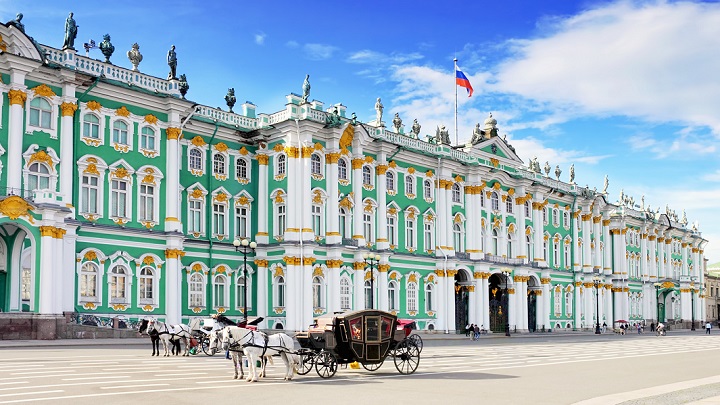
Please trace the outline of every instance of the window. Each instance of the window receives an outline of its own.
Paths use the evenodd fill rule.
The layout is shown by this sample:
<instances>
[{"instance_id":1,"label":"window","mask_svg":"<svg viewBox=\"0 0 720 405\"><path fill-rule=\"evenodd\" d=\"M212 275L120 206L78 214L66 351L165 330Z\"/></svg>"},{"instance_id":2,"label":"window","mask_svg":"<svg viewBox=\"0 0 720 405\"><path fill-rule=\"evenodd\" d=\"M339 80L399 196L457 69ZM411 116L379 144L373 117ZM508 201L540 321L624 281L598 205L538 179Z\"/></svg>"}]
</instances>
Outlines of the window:
<instances>
[{"instance_id":1,"label":"window","mask_svg":"<svg viewBox=\"0 0 720 405\"><path fill-rule=\"evenodd\" d=\"M285 307L285 284L284 277L280 276L276 280L276 287L275 302L277 307Z\"/></svg>"},{"instance_id":2,"label":"window","mask_svg":"<svg viewBox=\"0 0 720 405\"><path fill-rule=\"evenodd\" d=\"M543 260L547 262L548 260L549 254L548 250L549 248L548 244L548 240L544 238L543 243Z\"/></svg>"},{"instance_id":3,"label":"window","mask_svg":"<svg viewBox=\"0 0 720 405\"><path fill-rule=\"evenodd\" d=\"M372 291L373 286L369 280L368 280L364 282L365 300L365 308L373 308L375 307L373 302L375 297L374 296L373 289Z\"/></svg>"},{"instance_id":4,"label":"window","mask_svg":"<svg viewBox=\"0 0 720 405\"><path fill-rule=\"evenodd\" d=\"M530 235L526 235L525 237L526 251L527 256L530 260L534 260L535 259L534 255L533 246L532 236Z\"/></svg>"},{"instance_id":5,"label":"window","mask_svg":"<svg viewBox=\"0 0 720 405\"><path fill-rule=\"evenodd\" d=\"M565 268L569 269L570 268L570 264L569 253L570 252L569 245L564 244L563 247L563 256Z\"/></svg>"},{"instance_id":6,"label":"window","mask_svg":"<svg viewBox=\"0 0 720 405\"><path fill-rule=\"evenodd\" d=\"M496 192L492 192L491 197L491 209L494 211L498 211L499 209L499 198L497 193Z\"/></svg>"},{"instance_id":7,"label":"window","mask_svg":"<svg viewBox=\"0 0 720 405\"><path fill-rule=\"evenodd\" d=\"M283 154L278 154L276 160L277 158L276 166L277 164L276 171L276 175L281 176L285 175L286 171L286 156Z\"/></svg>"},{"instance_id":8,"label":"window","mask_svg":"<svg viewBox=\"0 0 720 405\"><path fill-rule=\"evenodd\" d=\"M153 304L154 294L153 284L154 278L154 274L152 269L148 267L145 267L141 269L139 276L139 291L138 298L140 304Z\"/></svg>"},{"instance_id":9,"label":"window","mask_svg":"<svg viewBox=\"0 0 720 405\"><path fill-rule=\"evenodd\" d=\"M127 288L127 282L128 280L126 270L121 266L114 266L110 272L109 282L110 286L110 303L128 303Z\"/></svg>"},{"instance_id":10,"label":"window","mask_svg":"<svg viewBox=\"0 0 720 405\"><path fill-rule=\"evenodd\" d=\"M226 206L223 204L219 204L215 203L213 206L213 235L225 235Z\"/></svg>"},{"instance_id":11,"label":"window","mask_svg":"<svg viewBox=\"0 0 720 405\"><path fill-rule=\"evenodd\" d=\"M226 174L225 157L224 155L220 154L215 154L213 157L213 172L214 174L219 176L223 176Z\"/></svg>"},{"instance_id":12,"label":"window","mask_svg":"<svg viewBox=\"0 0 720 405\"><path fill-rule=\"evenodd\" d=\"M498 247L499 249L498 238L499 238L497 229L493 229L492 231L491 238L491 249L490 253L493 255L498 255L499 253Z\"/></svg>"},{"instance_id":13,"label":"window","mask_svg":"<svg viewBox=\"0 0 720 405\"><path fill-rule=\"evenodd\" d=\"M427 251L434 250L433 231L433 224L430 222L425 222L424 225L424 235L425 251Z\"/></svg>"},{"instance_id":14,"label":"window","mask_svg":"<svg viewBox=\"0 0 720 405\"><path fill-rule=\"evenodd\" d=\"M432 197L432 184L430 180L425 180L423 183L423 187L424 197L425 199L430 200Z\"/></svg>"},{"instance_id":15,"label":"window","mask_svg":"<svg viewBox=\"0 0 720 405\"><path fill-rule=\"evenodd\" d=\"M246 305L248 309L252 309L252 278L249 278L247 286L245 286L245 279L242 275L242 271L240 271L238 276L236 280L237 292L236 296L237 298L237 309L242 311ZM247 302L246 300L245 293L247 293Z\"/></svg>"},{"instance_id":16,"label":"window","mask_svg":"<svg viewBox=\"0 0 720 405\"><path fill-rule=\"evenodd\" d=\"M508 258L512 258L513 256L513 235L510 233L508 233L507 236L507 251L506 255Z\"/></svg>"},{"instance_id":17,"label":"window","mask_svg":"<svg viewBox=\"0 0 720 405\"><path fill-rule=\"evenodd\" d=\"M204 307L204 299L205 295L204 290L204 282L203 277L200 273L195 273L190 276L189 287L189 303L190 307Z\"/></svg>"},{"instance_id":18,"label":"window","mask_svg":"<svg viewBox=\"0 0 720 405\"><path fill-rule=\"evenodd\" d=\"M114 143L126 145L128 144L128 126L125 122L121 121L115 121L113 124L112 138L112 142Z\"/></svg>"},{"instance_id":19,"label":"window","mask_svg":"<svg viewBox=\"0 0 720 405\"><path fill-rule=\"evenodd\" d=\"M236 178L239 180L247 180L248 178L248 171L247 162L245 159L239 158L236 161Z\"/></svg>"},{"instance_id":20,"label":"window","mask_svg":"<svg viewBox=\"0 0 720 405\"><path fill-rule=\"evenodd\" d=\"M139 220L144 221L154 221L154 186L142 184L140 187L139 219Z\"/></svg>"},{"instance_id":21,"label":"window","mask_svg":"<svg viewBox=\"0 0 720 405\"><path fill-rule=\"evenodd\" d=\"M452 202L455 203L461 203L461 192L460 187L458 183L453 183L451 190L452 196Z\"/></svg>"},{"instance_id":22,"label":"window","mask_svg":"<svg viewBox=\"0 0 720 405\"><path fill-rule=\"evenodd\" d=\"M90 262L83 264L79 282L80 292L80 301L97 301L97 291L98 271L97 264Z\"/></svg>"},{"instance_id":23,"label":"window","mask_svg":"<svg viewBox=\"0 0 720 405\"><path fill-rule=\"evenodd\" d=\"M559 210L557 209L553 209L552 214L553 226L558 227L559 227L560 222L559 215Z\"/></svg>"},{"instance_id":24,"label":"window","mask_svg":"<svg viewBox=\"0 0 720 405\"><path fill-rule=\"evenodd\" d=\"M569 214L566 210L564 213L563 211L563 226L564 228L568 228L569 226Z\"/></svg>"},{"instance_id":25,"label":"window","mask_svg":"<svg viewBox=\"0 0 720 405\"><path fill-rule=\"evenodd\" d=\"M315 153L311 155L311 162L310 160L311 168L311 174L313 175L320 176L321 174L321 159L319 155Z\"/></svg>"},{"instance_id":26,"label":"window","mask_svg":"<svg viewBox=\"0 0 720 405\"><path fill-rule=\"evenodd\" d=\"M351 217L347 209L342 206L339 210L339 232L342 238L348 238L348 229L350 229L350 223Z\"/></svg>"},{"instance_id":27,"label":"window","mask_svg":"<svg viewBox=\"0 0 720 405\"><path fill-rule=\"evenodd\" d=\"M531 214L531 204L529 201L525 201L524 206L525 214L526 218L529 218Z\"/></svg>"},{"instance_id":28,"label":"window","mask_svg":"<svg viewBox=\"0 0 720 405\"><path fill-rule=\"evenodd\" d=\"M250 221L249 208L241 206L237 206L235 210L236 212L236 226L235 230L238 237L243 238L248 238L250 235Z\"/></svg>"},{"instance_id":29,"label":"window","mask_svg":"<svg viewBox=\"0 0 720 405\"><path fill-rule=\"evenodd\" d=\"M413 282L407 284L407 309L406 307L407 312L413 312L417 311L417 284Z\"/></svg>"},{"instance_id":30,"label":"window","mask_svg":"<svg viewBox=\"0 0 720 405\"><path fill-rule=\"evenodd\" d=\"M569 291L565 293L565 308L566 316L571 317L573 312L573 297L572 292Z\"/></svg>"},{"instance_id":31,"label":"window","mask_svg":"<svg viewBox=\"0 0 720 405\"><path fill-rule=\"evenodd\" d=\"M338 176L339 180L348 180L347 168L347 164L346 160L342 158L338 160Z\"/></svg>"},{"instance_id":32,"label":"window","mask_svg":"<svg viewBox=\"0 0 720 405\"><path fill-rule=\"evenodd\" d=\"M387 172L386 173L386 185L387 191L395 191L395 175L393 172L389 171Z\"/></svg>"},{"instance_id":33,"label":"window","mask_svg":"<svg viewBox=\"0 0 720 405\"><path fill-rule=\"evenodd\" d=\"M374 240L373 237L373 227L372 218L371 214L367 213L363 213L363 235L364 237L367 242L371 242Z\"/></svg>"},{"instance_id":34,"label":"window","mask_svg":"<svg viewBox=\"0 0 720 405\"><path fill-rule=\"evenodd\" d=\"M113 179L111 183L111 210L110 215L113 217L117 217L124 218L128 217L127 205L128 191L128 185L126 181L115 179Z\"/></svg>"},{"instance_id":35,"label":"window","mask_svg":"<svg viewBox=\"0 0 720 405\"><path fill-rule=\"evenodd\" d=\"M140 148L148 150L156 150L156 139L155 130L149 127L143 127L141 131L140 142Z\"/></svg>"},{"instance_id":36,"label":"window","mask_svg":"<svg viewBox=\"0 0 720 405\"><path fill-rule=\"evenodd\" d=\"M415 193L415 186L414 177L410 175L409 175L405 177L405 191L406 195L414 195Z\"/></svg>"},{"instance_id":37,"label":"window","mask_svg":"<svg viewBox=\"0 0 720 405\"><path fill-rule=\"evenodd\" d=\"M188 218L188 224L187 231L190 233L198 233L202 232L202 208L203 202L200 200L190 200L188 204L189 213Z\"/></svg>"},{"instance_id":38,"label":"window","mask_svg":"<svg viewBox=\"0 0 720 405\"><path fill-rule=\"evenodd\" d=\"M560 266L560 261L559 257L560 253L560 242L556 240L553 244L553 263L555 268L559 268Z\"/></svg>"},{"instance_id":39,"label":"window","mask_svg":"<svg viewBox=\"0 0 720 405\"><path fill-rule=\"evenodd\" d=\"M389 245L393 246L397 246L397 242L396 231L397 233L396 224L396 217L392 216L388 216L390 217L387 217L387 233L389 241Z\"/></svg>"},{"instance_id":40,"label":"window","mask_svg":"<svg viewBox=\"0 0 720 405\"><path fill-rule=\"evenodd\" d=\"M213 307L216 308L223 307L227 307L226 286L226 276L218 274L214 277L213 282Z\"/></svg>"},{"instance_id":41,"label":"window","mask_svg":"<svg viewBox=\"0 0 720 405\"><path fill-rule=\"evenodd\" d=\"M99 131L100 127L99 126L99 118L93 114L88 113L84 115L83 122L83 137L91 138L95 139L99 139L100 136Z\"/></svg>"},{"instance_id":42,"label":"window","mask_svg":"<svg viewBox=\"0 0 720 405\"><path fill-rule=\"evenodd\" d=\"M426 312L434 311L434 284L430 283L428 283L425 287L425 308Z\"/></svg>"},{"instance_id":43,"label":"window","mask_svg":"<svg viewBox=\"0 0 720 405\"><path fill-rule=\"evenodd\" d=\"M391 311L399 311L399 303L398 286L397 282L393 280L388 283L388 309Z\"/></svg>"},{"instance_id":44,"label":"window","mask_svg":"<svg viewBox=\"0 0 720 405\"><path fill-rule=\"evenodd\" d=\"M453 233L454 247L457 252L464 252L463 233L462 227L459 223L455 223L454 225L453 223Z\"/></svg>"},{"instance_id":45,"label":"window","mask_svg":"<svg viewBox=\"0 0 720 405\"><path fill-rule=\"evenodd\" d=\"M283 236L285 232L286 226L286 206L283 204L277 206L277 236Z\"/></svg>"},{"instance_id":46,"label":"window","mask_svg":"<svg viewBox=\"0 0 720 405\"><path fill-rule=\"evenodd\" d=\"M26 189L33 191L36 190L46 190L50 188L50 171L47 165L43 163L35 162L29 166L28 183Z\"/></svg>"},{"instance_id":47,"label":"window","mask_svg":"<svg viewBox=\"0 0 720 405\"><path fill-rule=\"evenodd\" d=\"M351 286L350 281L347 277L343 277L340 281L340 301L341 309L346 310L351 309Z\"/></svg>"},{"instance_id":48,"label":"window","mask_svg":"<svg viewBox=\"0 0 720 405\"><path fill-rule=\"evenodd\" d=\"M98 214L98 206L99 188L98 184L99 180L96 176L84 175L82 176L81 197L81 204L80 211L83 213Z\"/></svg>"},{"instance_id":49,"label":"window","mask_svg":"<svg viewBox=\"0 0 720 405\"><path fill-rule=\"evenodd\" d=\"M543 222L546 226L548 223L548 212L549 208L543 208Z\"/></svg>"},{"instance_id":50,"label":"window","mask_svg":"<svg viewBox=\"0 0 720 405\"><path fill-rule=\"evenodd\" d=\"M510 197L508 197L506 201L506 212L509 213L513 213L513 205L512 198Z\"/></svg>"},{"instance_id":51,"label":"window","mask_svg":"<svg viewBox=\"0 0 720 405\"><path fill-rule=\"evenodd\" d=\"M312 218L312 227L313 231L316 236L323 236L322 227L322 208L320 205L312 204L312 210L311 214Z\"/></svg>"},{"instance_id":52,"label":"window","mask_svg":"<svg viewBox=\"0 0 720 405\"><path fill-rule=\"evenodd\" d=\"M362 167L362 171L363 185L370 186L372 185L372 177L371 168L366 165Z\"/></svg>"},{"instance_id":53,"label":"window","mask_svg":"<svg viewBox=\"0 0 720 405\"><path fill-rule=\"evenodd\" d=\"M38 127L47 129L51 129L52 115L52 108L49 102L42 98L38 97L33 99L30 103L30 108L29 112L30 118L30 125Z\"/></svg>"},{"instance_id":54,"label":"window","mask_svg":"<svg viewBox=\"0 0 720 405\"><path fill-rule=\"evenodd\" d=\"M416 222L414 218L406 218L405 223L405 244L407 249L412 249L412 250L416 249L416 237L415 224Z\"/></svg>"},{"instance_id":55,"label":"window","mask_svg":"<svg viewBox=\"0 0 720 405\"><path fill-rule=\"evenodd\" d=\"M323 291L323 286L322 279L316 275L312 280L312 288L313 308L324 308Z\"/></svg>"}]
</instances>

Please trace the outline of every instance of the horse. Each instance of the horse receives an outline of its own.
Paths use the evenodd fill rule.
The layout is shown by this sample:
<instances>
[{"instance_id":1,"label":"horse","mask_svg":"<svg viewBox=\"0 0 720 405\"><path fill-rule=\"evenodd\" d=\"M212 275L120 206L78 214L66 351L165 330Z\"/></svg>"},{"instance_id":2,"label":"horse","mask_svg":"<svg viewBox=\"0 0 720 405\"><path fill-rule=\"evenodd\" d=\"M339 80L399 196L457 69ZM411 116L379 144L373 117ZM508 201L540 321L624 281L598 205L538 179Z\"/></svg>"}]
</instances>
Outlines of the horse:
<instances>
[{"instance_id":1,"label":"horse","mask_svg":"<svg viewBox=\"0 0 720 405\"><path fill-rule=\"evenodd\" d=\"M237 351L242 350L245 355L248 359L250 368L250 374L246 380L249 382L254 382L258 381L258 375L256 362L266 355L270 355L279 354L285 363L286 369L284 380L288 381L292 379L294 371L296 373L300 357L292 352L294 351L294 342L289 336L283 333L279 333L268 336L264 333L244 328L233 326L227 326L222 331L222 343L225 350L233 350Z\"/></svg>"},{"instance_id":2,"label":"horse","mask_svg":"<svg viewBox=\"0 0 720 405\"><path fill-rule=\"evenodd\" d=\"M241 347L230 349L231 348L226 349L229 353L233 362L234 374L234 379L244 379L244 371L242 361L243 351ZM219 335L222 331L223 328L219 329L213 329L208 335L210 343L209 344L209 350L213 351L217 351L221 338ZM262 369L259 377L265 377L266 366L268 362L272 365L274 364L271 354L266 354L263 358Z\"/></svg>"},{"instance_id":3,"label":"horse","mask_svg":"<svg viewBox=\"0 0 720 405\"><path fill-rule=\"evenodd\" d=\"M173 325L168 325L167 323L153 320L150 320L147 325L147 333L149 334L154 331L158 332L159 339L162 341L165 353L164 356L166 357L170 355L168 348L168 344L175 344L172 342L181 340L185 343L185 350L182 356L189 356L189 345L188 341L191 337L191 330L188 326L183 324Z\"/></svg>"},{"instance_id":4,"label":"horse","mask_svg":"<svg viewBox=\"0 0 720 405\"><path fill-rule=\"evenodd\" d=\"M159 356L160 350L159 348L160 340L159 332L154 328L151 332L147 332L147 328L149 320L145 319L141 323L138 330L139 334L148 334L151 340L151 345L153 350L151 356ZM180 354L181 349L179 340L171 341L173 345L171 351L174 356Z\"/></svg>"}]
</instances>

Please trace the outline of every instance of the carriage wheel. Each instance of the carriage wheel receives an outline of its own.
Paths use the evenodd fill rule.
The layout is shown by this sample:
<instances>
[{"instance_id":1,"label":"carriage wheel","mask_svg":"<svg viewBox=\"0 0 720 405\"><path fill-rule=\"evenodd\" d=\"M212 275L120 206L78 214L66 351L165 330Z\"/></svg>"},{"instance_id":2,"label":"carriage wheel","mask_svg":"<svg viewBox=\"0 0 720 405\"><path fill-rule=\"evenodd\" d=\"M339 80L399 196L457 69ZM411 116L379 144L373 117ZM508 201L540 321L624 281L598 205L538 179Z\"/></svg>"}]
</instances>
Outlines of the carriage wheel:
<instances>
[{"instance_id":1,"label":"carriage wheel","mask_svg":"<svg viewBox=\"0 0 720 405\"><path fill-rule=\"evenodd\" d=\"M297 372L300 375L305 375L309 373L312 369L314 364L315 353L311 351L301 351L297 354L300 356L301 362Z\"/></svg>"},{"instance_id":2,"label":"carriage wheel","mask_svg":"<svg viewBox=\"0 0 720 405\"><path fill-rule=\"evenodd\" d=\"M338 365L337 361L334 355L329 352L323 351L318 354L315 358L315 367L316 371L320 377L325 378L330 378L335 375L337 371Z\"/></svg>"},{"instance_id":3,"label":"carriage wheel","mask_svg":"<svg viewBox=\"0 0 720 405\"><path fill-rule=\"evenodd\" d=\"M202 338L200 344L202 348L202 351L208 356L212 356L218 351L215 349L211 349L210 346L210 342L208 338Z\"/></svg>"},{"instance_id":4,"label":"carriage wheel","mask_svg":"<svg viewBox=\"0 0 720 405\"><path fill-rule=\"evenodd\" d=\"M420 358L420 352L417 346L406 339L397 344L394 356L394 362L397 369L401 374L411 374L415 372L419 364Z\"/></svg>"},{"instance_id":5,"label":"carriage wheel","mask_svg":"<svg viewBox=\"0 0 720 405\"><path fill-rule=\"evenodd\" d=\"M417 334L412 334L408 336L409 341L413 343L418 349L420 353L422 352L423 348L423 341L421 337Z\"/></svg>"},{"instance_id":6,"label":"carriage wheel","mask_svg":"<svg viewBox=\"0 0 720 405\"><path fill-rule=\"evenodd\" d=\"M377 370L383 365L384 361L384 359L382 362L374 364L368 364L362 363L362 367L366 369L367 370L372 372Z\"/></svg>"}]
</instances>

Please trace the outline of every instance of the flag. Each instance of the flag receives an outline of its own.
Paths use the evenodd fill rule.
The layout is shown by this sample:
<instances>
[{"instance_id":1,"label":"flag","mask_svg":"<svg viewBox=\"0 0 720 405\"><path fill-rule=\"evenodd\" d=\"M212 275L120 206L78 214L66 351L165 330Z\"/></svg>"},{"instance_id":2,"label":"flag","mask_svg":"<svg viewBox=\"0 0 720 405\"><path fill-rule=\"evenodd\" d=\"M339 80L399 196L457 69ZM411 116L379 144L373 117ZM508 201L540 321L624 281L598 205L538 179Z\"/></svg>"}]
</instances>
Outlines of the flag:
<instances>
[{"instance_id":1,"label":"flag","mask_svg":"<svg viewBox=\"0 0 720 405\"><path fill-rule=\"evenodd\" d=\"M466 88L468 93L468 97L471 97L473 93L473 89L469 81L463 72L456 67L456 85Z\"/></svg>"}]
</instances>

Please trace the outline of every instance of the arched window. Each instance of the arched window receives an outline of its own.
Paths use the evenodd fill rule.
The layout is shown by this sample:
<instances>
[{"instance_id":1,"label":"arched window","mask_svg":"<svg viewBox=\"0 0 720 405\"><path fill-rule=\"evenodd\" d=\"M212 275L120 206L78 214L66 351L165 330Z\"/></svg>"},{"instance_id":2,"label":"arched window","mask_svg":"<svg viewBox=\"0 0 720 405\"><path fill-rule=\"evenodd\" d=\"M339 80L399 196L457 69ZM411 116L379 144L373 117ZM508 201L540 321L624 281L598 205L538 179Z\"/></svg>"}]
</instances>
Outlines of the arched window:
<instances>
[{"instance_id":1,"label":"arched window","mask_svg":"<svg viewBox=\"0 0 720 405\"><path fill-rule=\"evenodd\" d=\"M239 158L238 158L236 162L236 178L240 180L241 179L248 179L247 161L245 159Z\"/></svg>"},{"instance_id":2,"label":"arched window","mask_svg":"<svg viewBox=\"0 0 720 405\"><path fill-rule=\"evenodd\" d=\"M454 247L456 251L457 252L464 252L463 230L461 224L457 223L453 224L453 231Z\"/></svg>"},{"instance_id":3,"label":"arched window","mask_svg":"<svg viewBox=\"0 0 720 405\"><path fill-rule=\"evenodd\" d=\"M427 283L425 287L425 306L426 312L433 311L434 311L434 284L432 283Z\"/></svg>"},{"instance_id":4,"label":"arched window","mask_svg":"<svg viewBox=\"0 0 720 405\"><path fill-rule=\"evenodd\" d=\"M283 276L279 276L276 280L276 290L275 299L276 307L285 307L285 281Z\"/></svg>"},{"instance_id":5,"label":"arched window","mask_svg":"<svg viewBox=\"0 0 720 405\"><path fill-rule=\"evenodd\" d=\"M220 154L215 154L213 157L213 173L217 175L225 175L226 171L225 166L225 159L224 155Z\"/></svg>"},{"instance_id":6,"label":"arched window","mask_svg":"<svg viewBox=\"0 0 720 405\"><path fill-rule=\"evenodd\" d=\"M398 286L397 282L393 280L388 283L388 309L391 311L399 311L399 295Z\"/></svg>"},{"instance_id":7,"label":"arched window","mask_svg":"<svg viewBox=\"0 0 720 405\"><path fill-rule=\"evenodd\" d=\"M340 207L339 212L339 232L342 238L348 238L349 235L347 230L351 230L350 225L351 216L348 211L345 207Z\"/></svg>"},{"instance_id":8,"label":"arched window","mask_svg":"<svg viewBox=\"0 0 720 405\"><path fill-rule=\"evenodd\" d=\"M152 150L156 150L156 139L155 130L149 127L143 127L141 131L140 142L140 147L143 149Z\"/></svg>"},{"instance_id":9,"label":"arched window","mask_svg":"<svg viewBox=\"0 0 720 405\"><path fill-rule=\"evenodd\" d=\"M569 247L570 245L563 244L563 254L564 264L565 268L569 269L570 268L570 264L569 253L570 251Z\"/></svg>"},{"instance_id":10,"label":"arched window","mask_svg":"<svg viewBox=\"0 0 720 405\"><path fill-rule=\"evenodd\" d=\"M458 183L453 183L451 190L452 196L452 202L455 203L461 203L461 194L460 187Z\"/></svg>"},{"instance_id":11,"label":"arched window","mask_svg":"<svg viewBox=\"0 0 720 405\"><path fill-rule=\"evenodd\" d=\"M553 214L553 225L556 227L558 227L560 223L559 220L559 210L557 209L553 209L552 216Z\"/></svg>"},{"instance_id":12,"label":"arched window","mask_svg":"<svg viewBox=\"0 0 720 405\"><path fill-rule=\"evenodd\" d=\"M128 126L125 122L121 121L115 121L113 124L113 134L112 140L114 143L126 145L128 144ZM191 154L192 157L192 151Z\"/></svg>"},{"instance_id":13,"label":"arched window","mask_svg":"<svg viewBox=\"0 0 720 405\"><path fill-rule=\"evenodd\" d=\"M343 277L340 281L340 305L342 310L347 310L351 309L351 285L350 281L347 277Z\"/></svg>"},{"instance_id":14,"label":"arched window","mask_svg":"<svg viewBox=\"0 0 720 405\"><path fill-rule=\"evenodd\" d=\"M226 290L227 292L227 281L225 275L217 274L213 280L213 301L214 299L213 308L227 307Z\"/></svg>"},{"instance_id":15,"label":"arched window","mask_svg":"<svg viewBox=\"0 0 720 405\"><path fill-rule=\"evenodd\" d=\"M368 279L364 282L365 300L365 308L375 308L374 303L375 299L374 294L371 283Z\"/></svg>"},{"instance_id":16,"label":"arched window","mask_svg":"<svg viewBox=\"0 0 720 405\"><path fill-rule=\"evenodd\" d=\"M494 211L498 211L499 209L499 198L497 193L496 192L492 192L491 197L491 209Z\"/></svg>"},{"instance_id":17,"label":"arched window","mask_svg":"<svg viewBox=\"0 0 720 405\"><path fill-rule=\"evenodd\" d=\"M321 160L320 156L316 153L311 154L311 174L317 176L321 175Z\"/></svg>"},{"instance_id":18,"label":"arched window","mask_svg":"<svg viewBox=\"0 0 720 405\"><path fill-rule=\"evenodd\" d=\"M499 250L498 249L498 230L493 228L492 233L492 239L491 252L489 252L493 255L498 255Z\"/></svg>"},{"instance_id":19,"label":"arched window","mask_svg":"<svg viewBox=\"0 0 720 405\"><path fill-rule=\"evenodd\" d=\"M91 138L95 139L99 139L99 118L93 114L88 113L83 116L83 137Z\"/></svg>"},{"instance_id":20,"label":"arched window","mask_svg":"<svg viewBox=\"0 0 720 405\"><path fill-rule=\"evenodd\" d=\"M50 188L50 171L47 165L39 162L35 162L29 166L28 183L26 189L34 191L35 190L46 190Z\"/></svg>"},{"instance_id":21,"label":"arched window","mask_svg":"<svg viewBox=\"0 0 720 405\"><path fill-rule=\"evenodd\" d=\"M204 307L204 299L205 295L204 290L204 285L205 287L203 276L199 273L195 273L191 275L189 282L189 306L194 308L195 307Z\"/></svg>"},{"instance_id":22,"label":"arched window","mask_svg":"<svg viewBox=\"0 0 720 405\"><path fill-rule=\"evenodd\" d=\"M363 185L372 185L372 174L370 166L366 165L362 167L362 171Z\"/></svg>"},{"instance_id":23,"label":"arched window","mask_svg":"<svg viewBox=\"0 0 720 405\"><path fill-rule=\"evenodd\" d=\"M572 317L573 309L573 292L569 291L565 293L565 308L566 316L570 317L571 315Z\"/></svg>"},{"instance_id":24,"label":"arched window","mask_svg":"<svg viewBox=\"0 0 720 405\"><path fill-rule=\"evenodd\" d=\"M407 312L413 312L418 310L417 303L417 283L411 282L407 284L407 302L406 300L407 308Z\"/></svg>"},{"instance_id":25,"label":"arched window","mask_svg":"<svg viewBox=\"0 0 720 405\"><path fill-rule=\"evenodd\" d=\"M342 158L338 160L338 179L341 180L348 180L347 168L347 164L346 160Z\"/></svg>"},{"instance_id":26,"label":"arched window","mask_svg":"<svg viewBox=\"0 0 720 405\"><path fill-rule=\"evenodd\" d=\"M424 198L428 200L432 198L432 184L430 180L426 180L423 182Z\"/></svg>"},{"instance_id":27,"label":"arched window","mask_svg":"<svg viewBox=\"0 0 720 405\"><path fill-rule=\"evenodd\" d=\"M513 236L511 233L507 233L507 252L506 256L509 258L512 258L513 256Z\"/></svg>"},{"instance_id":28,"label":"arched window","mask_svg":"<svg viewBox=\"0 0 720 405\"><path fill-rule=\"evenodd\" d=\"M276 174L279 175L284 175L286 172L286 156L283 154L281 154L277 156L277 160L276 165L277 163Z\"/></svg>"},{"instance_id":29,"label":"arched window","mask_svg":"<svg viewBox=\"0 0 720 405\"><path fill-rule=\"evenodd\" d=\"M530 260L531 261L533 261L535 257L534 256L533 245L532 236L530 235L525 235L525 240L527 256Z\"/></svg>"},{"instance_id":30,"label":"arched window","mask_svg":"<svg viewBox=\"0 0 720 405\"><path fill-rule=\"evenodd\" d=\"M191 170L202 170L202 152L198 149L194 148L190 150L189 155L189 166Z\"/></svg>"},{"instance_id":31,"label":"arched window","mask_svg":"<svg viewBox=\"0 0 720 405\"><path fill-rule=\"evenodd\" d=\"M409 175L405 177L405 193L408 195L414 195L415 193L415 184L413 175Z\"/></svg>"},{"instance_id":32,"label":"arched window","mask_svg":"<svg viewBox=\"0 0 720 405\"><path fill-rule=\"evenodd\" d=\"M100 194L99 179L96 175L84 174L82 177L81 192L81 202L80 212L95 214L99 213L98 207L100 203L98 203Z\"/></svg>"},{"instance_id":33,"label":"arched window","mask_svg":"<svg viewBox=\"0 0 720 405\"><path fill-rule=\"evenodd\" d=\"M148 267L145 267L140 270L139 279L139 293L138 298L140 304L152 304L154 301L154 273L152 268Z\"/></svg>"},{"instance_id":34,"label":"arched window","mask_svg":"<svg viewBox=\"0 0 720 405\"><path fill-rule=\"evenodd\" d=\"M29 111L30 117L30 125L43 128L50 129L52 128L52 107L48 101L40 97L35 97L30 103L30 107Z\"/></svg>"},{"instance_id":35,"label":"arched window","mask_svg":"<svg viewBox=\"0 0 720 405\"><path fill-rule=\"evenodd\" d=\"M386 185L387 191L395 191L395 176L394 172L390 171L386 171Z\"/></svg>"},{"instance_id":36,"label":"arched window","mask_svg":"<svg viewBox=\"0 0 720 405\"><path fill-rule=\"evenodd\" d=\"M559 257L560 253L560 241L558 240L559 241L554 241L553 246L553 263L555 268L559 268L560 266L560 261Z\"/></svg>"},{"instance_id":37,"label":"arched window","mask_svg":"<svg viewBox=\"0 0 720 405\"><path fill-rule=\"evenodd\" d=\"M513 213L513 204L512 197L509 196L506 200L506 212L509 213Z\"/></svg>"},{"instance_id":38,"label":"arched window","mask_svg":"<svg viewBox=\"0 0 720 405\"><path fill-rule=\"evenodd\" d=\"M248 276L248 283L245 287L245 278L241 270L237 279L236 285L237 291L236 298L237 296L237 304L238 310L242 311L245 307L247 301L247 305L248 311L252 308L252 278ZM247 294L247 300L245 299Z\"/></svg>"},{"instance_id":39,"label":"arched window","mask_svg":"<svg viewBox=\"0 0 720 405\"><path fill-rule=\"evenodd\" d=\"M91 302L97 301L98 296L97 295L98 269L97 264L90 262L88 262L82 265L79 283L80 301Z\"/></svg>"},{"instance_id":40,"label":"arched window","mask_svg":"<svg viewBox=\"0 0 720 405\"><path fill-rule=\"evenodd\" d=\"M110 303L128 303L127 284L128 280L125 268L121 266L114 266L110 272L109 282L110 286Z\"/></svg>"},{"instance_id":41,"label":"arched window","mask_svg":"<svg viewBox=\"0 0 720 405\"><path fill-rule=\"evenodd\" d=\"M569 214L566 210L564 213L563 211L563 227L568 228L569 226Z\"/></svg>"},{"instance_id":42,"label":"arched window","mask_svg":"<svg viewBox=\"0 0 720 405\"><path fill-rule=\"evenodd\" d=\"M321 277L315 276L312 280L312 286L313 308L324 308L324 300L323 287L323 283Z\"/></svg>"},{"instance_id":43,"label":"arched window","mask_svg":"<svg viewBox=\"0 0 720 405\"><path fill-rule=\"evenodd\" d=\"M524 206L525 212L525 216L529 218L531 214L531 205L529 201L525 201Z\"/></svg>"}]
</instances>

